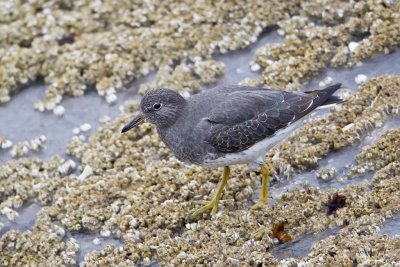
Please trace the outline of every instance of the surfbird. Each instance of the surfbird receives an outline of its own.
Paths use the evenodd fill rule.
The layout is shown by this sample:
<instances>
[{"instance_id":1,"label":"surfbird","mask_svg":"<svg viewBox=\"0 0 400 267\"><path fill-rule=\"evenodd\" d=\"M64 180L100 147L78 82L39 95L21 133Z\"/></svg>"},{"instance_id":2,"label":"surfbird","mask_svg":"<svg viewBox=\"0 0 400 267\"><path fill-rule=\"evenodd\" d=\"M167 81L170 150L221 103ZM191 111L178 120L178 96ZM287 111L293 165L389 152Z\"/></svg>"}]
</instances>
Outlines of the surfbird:
<instances>
[{"instance_id":1,"label":"surfbird","mask_svg":"<svg viewBox=\"0 0 400 267\"><path fill-rule=\"evenodd\" d=\"M211 210L211 214L215 215L218 210L218 204L230 174L230 165L241 164L248 164L253 168L259 166L262 174L262 185L260 199L253 207L258 207L267 203L267 192L269 173L269 169L265 163L264 158L267 151L280 142L300 125L304 117L318 107L343 102L340 98L333 96L334 92L341 87L341 84L335 84L324 89L304 92L292 92L245 86L226 86L203 91L186 99L176 92L169 89L158 89L150 91L142 98L140 106L142 112L137 116L122 129L122 133L126 132L144 121L154 124L163 142L170 148L177 158L185 163L195 164L210 168L224 167L223 178L210 202L193 213L192 218Z\"/></svg>"}]
</instances>

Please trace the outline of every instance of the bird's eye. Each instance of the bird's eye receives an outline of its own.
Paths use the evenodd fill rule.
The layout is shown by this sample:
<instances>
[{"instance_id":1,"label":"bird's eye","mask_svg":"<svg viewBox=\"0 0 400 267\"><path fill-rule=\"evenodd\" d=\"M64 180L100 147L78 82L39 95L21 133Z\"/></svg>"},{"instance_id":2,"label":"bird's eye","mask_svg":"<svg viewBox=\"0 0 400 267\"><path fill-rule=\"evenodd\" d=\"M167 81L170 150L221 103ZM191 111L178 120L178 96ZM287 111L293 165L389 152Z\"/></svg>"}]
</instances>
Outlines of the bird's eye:
<instances>
[{"instance_id":1,"label":"bird's eye","mask_svg":"<svg viewBox=\"0 0 400 267\"><path fill-rule=\"evenodd\" d=\"M159 110L161 108L161 104L160 103L156 103L153 105L153 109L155 110Z\"/></svg>"}]
</instances>

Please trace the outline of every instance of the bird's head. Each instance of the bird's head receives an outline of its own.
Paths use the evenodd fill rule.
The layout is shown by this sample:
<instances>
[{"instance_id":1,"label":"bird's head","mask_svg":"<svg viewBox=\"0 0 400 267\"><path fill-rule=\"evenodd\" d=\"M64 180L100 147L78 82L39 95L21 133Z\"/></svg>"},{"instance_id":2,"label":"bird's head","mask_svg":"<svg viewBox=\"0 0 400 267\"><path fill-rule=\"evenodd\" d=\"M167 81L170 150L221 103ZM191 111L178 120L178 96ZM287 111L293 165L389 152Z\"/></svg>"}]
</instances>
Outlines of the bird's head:
<instances>
[{"instance_id":1,"label":"bird's head","mask_svg":"<svg viewBox=\"0 0 400 267\"><path fill-rule=\"evenodd\" d=\"M153 90L144 95L141 102L141 113L137 116L129 123L122 129L122 133L126 132L141 123L145 121L149 122L157 126L157 128L165 128L173 125L178 118L181 114L186 104L186 101L181 95L174 91L169 89L156 89L158 90Z\"/></svg>"}]
</instances>

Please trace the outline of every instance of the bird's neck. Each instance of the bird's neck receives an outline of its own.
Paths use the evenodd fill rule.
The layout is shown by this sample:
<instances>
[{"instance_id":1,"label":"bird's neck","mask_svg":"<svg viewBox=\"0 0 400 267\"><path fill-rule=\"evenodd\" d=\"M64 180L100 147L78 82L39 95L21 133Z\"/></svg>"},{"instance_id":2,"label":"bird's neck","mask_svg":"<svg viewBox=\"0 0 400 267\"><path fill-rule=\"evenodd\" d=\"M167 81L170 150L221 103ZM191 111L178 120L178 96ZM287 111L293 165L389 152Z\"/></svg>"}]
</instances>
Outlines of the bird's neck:
<instances>
[{"instance_id":1,"label":"bird's neck","mask_svg":"<svg viewBox=\"0 0 400 267\"><path fill-rule=\"evenodd\" d=\"M160 136L160 137L165 144L173 150L171 145L177 141L175 140L183 140L182 137L186 135L186 131L188 130L187 126L184 124L188 121L184 118L190 115L186 104L185 106L183 106L181 111L177 117L174 123L171 124L166 127L157 127L157 130Z\"/></svg>"}]
</instances>

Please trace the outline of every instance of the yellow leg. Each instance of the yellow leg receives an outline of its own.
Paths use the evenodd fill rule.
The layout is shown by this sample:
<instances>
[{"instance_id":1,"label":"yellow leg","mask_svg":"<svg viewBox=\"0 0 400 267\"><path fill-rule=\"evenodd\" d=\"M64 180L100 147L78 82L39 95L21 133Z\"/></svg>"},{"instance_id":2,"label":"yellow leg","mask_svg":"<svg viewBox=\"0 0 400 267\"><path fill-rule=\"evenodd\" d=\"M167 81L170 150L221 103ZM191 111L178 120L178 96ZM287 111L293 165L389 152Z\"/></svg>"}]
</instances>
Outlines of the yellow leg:
<instances>
[{"instance_id":1,"label":"yellow leg","mask_svg":"<svg viewBox=\"0 0 400 267\"><path fill-rule=\"evenodd\" d=\"M269 172L270 174L269 167L267 166L261 166L260 168L262 175L262 184L260 196L260 200L254 205L253 204L252 210L257 209L264 205L266 205L268 202L268 195L267 197L268 188Z\"/></svg>"},{"instance_id":2,"label":"yellow leg","mask_svg":"<svg viewBox=\"0 0 400 267\"><path fill-rule=\"evenodd\" d=\"M215 215L217 213L219 201L222 195L224 188L227 183L228 179L230 175L230 170L229 166L225 166L227 167L224 167L224 171L223 178L217 190L217 191L212 199L209 203L195 211L192 215L193 219L194 218L196 217L207 211L211 210L211 215Z\"/></svg>"}]
</instances>

